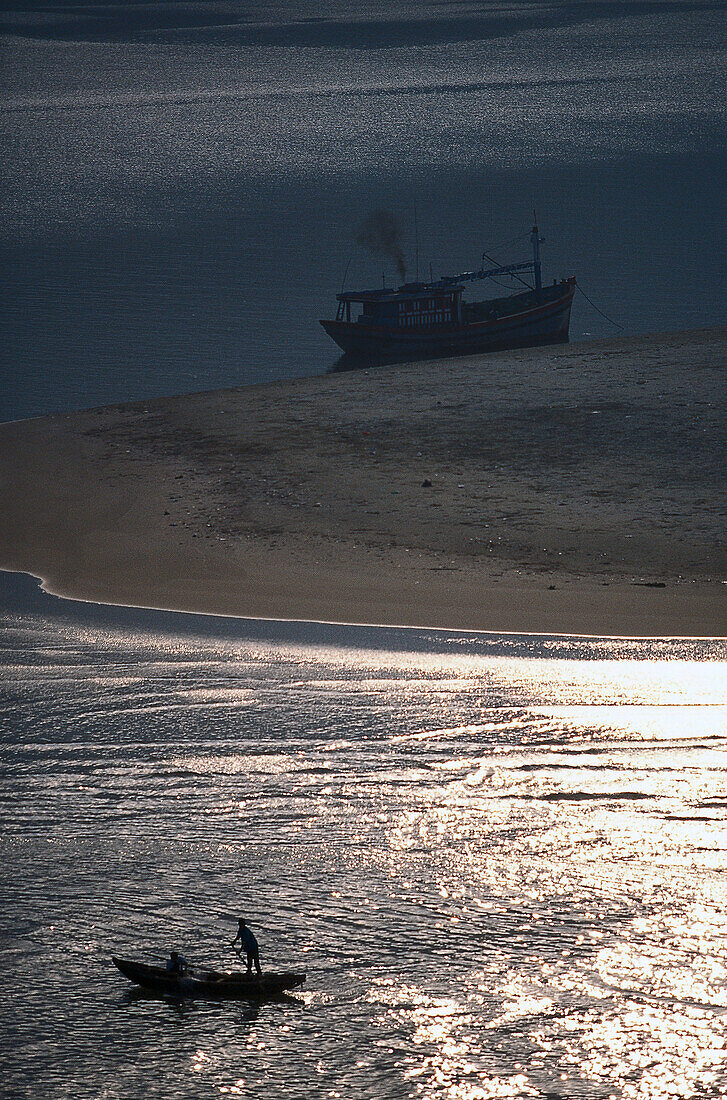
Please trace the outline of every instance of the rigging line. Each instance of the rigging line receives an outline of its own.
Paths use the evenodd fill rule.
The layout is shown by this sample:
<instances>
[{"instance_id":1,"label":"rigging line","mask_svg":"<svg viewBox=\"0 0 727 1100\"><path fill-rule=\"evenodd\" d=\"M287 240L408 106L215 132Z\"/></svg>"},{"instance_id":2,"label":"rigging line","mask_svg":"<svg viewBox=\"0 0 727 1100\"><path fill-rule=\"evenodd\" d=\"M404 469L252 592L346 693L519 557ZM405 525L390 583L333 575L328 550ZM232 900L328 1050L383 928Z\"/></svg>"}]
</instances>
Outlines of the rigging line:
<instances>
[{"instance_id":1,"label":"rigging line","mask_svg":"<svg viewBox=\"0 0 727 1100\"><path fill-rule=\"evenodd\" d=\"M493 276L490 280L497 285L511 291L517 289L517 288L503 282L499 279ZM521 279L520 281L530 290L535 289L529 284ZM511 278L515 278L515 276L508 276Z\"/></svg>"},{"instance_id":2,"label":"rigging line","mask_svg":"<svg viewBox=\"0 0 727 1100\"><path fill-rule=\"evenodd\" d=\"M525 286L529 289L533 289L532 286L523 279L518 275L514 273L510 273L510 277L516 279ZM481 254L492 263L497 264L499 263L490 255L485 252Z\"/></svg>"},{"instance_id":3,"label":"rigging line","mask_svg":"<svg viewBox=\"0 0 727 1100\"><path fill-rule=\"evenodd\" d=\"M576 288L596 311L610 323L620 330L624 331L624 326L615 321L611 318L597 306L595 304L588 296L579 284L576 282Z\"/></svg>"},{"instance_id":4,"label":"rigging line","mask_svg":"<svg viewBox=\"0 0 727 1100\"><path fill-rule=\"evenodd\" d=\"M526 233L527 234L520 234L514 237L509 240L493 245L488 245L488 248L494 249L498 249L506 247L528 237L530 235Z\"/></svg>"}]
</instances>

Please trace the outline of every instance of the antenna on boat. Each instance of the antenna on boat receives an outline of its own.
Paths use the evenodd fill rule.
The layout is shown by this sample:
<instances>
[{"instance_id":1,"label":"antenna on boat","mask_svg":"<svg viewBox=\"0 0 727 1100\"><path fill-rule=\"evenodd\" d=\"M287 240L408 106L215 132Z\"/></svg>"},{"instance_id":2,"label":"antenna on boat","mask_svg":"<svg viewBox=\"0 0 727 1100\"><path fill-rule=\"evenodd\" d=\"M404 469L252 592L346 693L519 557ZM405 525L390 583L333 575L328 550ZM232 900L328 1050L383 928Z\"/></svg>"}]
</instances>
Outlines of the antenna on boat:
<instances>
[{"instance_id":1,"label":"antenna on boat","mask_svg":"<svg viewBox=\"0 0 727 1100\"><path fill-rule=\"evenodd\" d=\"M542 288L540 246L545 240L539 236L536 211L534 209L533 214L533 218L534 224L530 236L531 243L533 248L533 265L535 280L535 287L537 291Z\"/></svg>"},{"instance_id":2,"label":"antenna on boat","mask_svg":"<svg viewBox=\"0 0 727 1100\"><path fill-rule=\"evenodd\" d=\"M419 282L419 242L418 229L417 206L415 201L414 206L414 217L415 239L415 249L416 271L416 281Z\"/></svg>"},{"instance_id":3,"label":"antenna on boat","mask_svg":"<svg viewBox=\"0 0 727 1100\"><path fill-rule=\"evenodd\" d=\"M345 268L341 286L341 293L344 293L345 284L348 272L352 258L352 256L350 256L347 263Z\"/></svg>"}]
</instances>

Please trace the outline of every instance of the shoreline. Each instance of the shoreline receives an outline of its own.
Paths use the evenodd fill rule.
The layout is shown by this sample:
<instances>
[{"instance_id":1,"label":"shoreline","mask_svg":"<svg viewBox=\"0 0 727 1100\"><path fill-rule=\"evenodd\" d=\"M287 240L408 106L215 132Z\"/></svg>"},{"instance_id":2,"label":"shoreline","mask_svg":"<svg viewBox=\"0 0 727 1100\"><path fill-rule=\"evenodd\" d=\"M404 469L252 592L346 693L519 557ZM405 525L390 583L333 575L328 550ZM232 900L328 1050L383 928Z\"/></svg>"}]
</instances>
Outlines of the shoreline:
<instances>
[{"instance_id":1,"label":"shoreline","mask_svg":"<svg viewBox=\"0 0 727 1100\"><path fill-rule=\"evenodd\" d=\"M160 607L142 604L118 603L89 599L76 595L58 593L48 588L42 578L29 573L0 567L0 614L3 609L2 581L7 578L16 579L32 584L36 595L58 601L57 607L62 613L65 605L80 605L111 613L115 611L165 616L175 616L219 620L230 623L249 623L362 631L421 632L432 632L444 635L452 635L458 638L475 636L484 639L501 639L554 640L564 642L652 642L656 644L703 642L727 642L727 637L710 635L667 635L645 636L526 631L485 630L399 623L360 623L351 621L250 616L224 612L200 611L196 609L179 607Z\"/></svg>"},{"instance_id":2,"label":"shoreline","mask_svg":"<svg viewBox=\"0 0 727 1100\"><path fill-rule=\"evenodd\" d=\"M494 633L629 638L721 638L727 636L727 558L720 441L727 328L563 345L365 370L155 400L0 425L0 462L7 472L1 491L0 567L39 576L51 593L85 601L252 618L436 628Z\"/></svg>"}]
</instances>

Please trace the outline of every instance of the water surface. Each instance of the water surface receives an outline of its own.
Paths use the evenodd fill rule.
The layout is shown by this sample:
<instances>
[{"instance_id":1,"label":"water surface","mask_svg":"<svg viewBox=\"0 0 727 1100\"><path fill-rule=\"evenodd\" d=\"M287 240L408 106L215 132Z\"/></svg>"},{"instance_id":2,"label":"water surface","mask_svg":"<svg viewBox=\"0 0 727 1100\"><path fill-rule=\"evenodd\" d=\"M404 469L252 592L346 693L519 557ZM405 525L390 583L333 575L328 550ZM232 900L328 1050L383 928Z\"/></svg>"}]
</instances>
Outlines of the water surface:
<instances>
[{"instance_id":1,"label":"water surface","mask_svg":"<svg viewBox=\"0 0 727 1100\"><path fill-rule=\"evenodd\" d=\"M526 259L533 207L541 220L546 279L575 274L589 297L622 328L616 329L578 295L572 317L572 339L720 324L724 318L725 30L725 3L416 3L345 5L324 3L249 5L231 3L120 8L80 4L53 14L29 4L0 18L0 125L5 185L0 203L0 295L4 333L0 418L7 419L150 396L322 373L334 367L339 353L317 323L332 312L348 264L347 286L377 286L396 277L394 265L355 246L354 234L366 211L389 207L399 218L410 275L415 275L414 204L418 209L420 275L472 270L486 248L499 261Z\"/></svg>"},{"instance_id":2,"label":"water surface","mask_svg":"<svg viewBox=\"0 0 727 1100\"><path fill-rule=\"evenodd\" d=\"M722 642L648 642L504 637L245 622L89 608L48 599L8 602L3 621L1 966L13 976L12 1007L0 1023L5 1085L12 1096L320 1096L645 1098L724 1094L723 1040L727 997L724 855L727 845L727 649ZM135 996L109 960L114 953L160 959L175 946L192 960L234 964L229 946L238 913L245 914L261 941L263 966L306 968L309 982L288 1002L260 1005L173 1001Z\"/></svg>"}]
</instances>

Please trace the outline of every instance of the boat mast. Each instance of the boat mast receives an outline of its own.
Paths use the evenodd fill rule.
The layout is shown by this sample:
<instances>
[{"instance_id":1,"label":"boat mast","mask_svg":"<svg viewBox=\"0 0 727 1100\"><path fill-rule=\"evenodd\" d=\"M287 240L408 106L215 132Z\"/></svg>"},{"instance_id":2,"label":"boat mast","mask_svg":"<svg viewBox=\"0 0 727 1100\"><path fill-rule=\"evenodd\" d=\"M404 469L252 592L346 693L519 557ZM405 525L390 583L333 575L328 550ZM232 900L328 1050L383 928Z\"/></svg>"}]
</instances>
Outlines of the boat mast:
<instances>
[{"instance_id":1,"label":"boat mast","mask_svg":"<svg viewBox=\"0 0 727 1100\"><path fill-rule=\"evenodd\" d=\"M537 223L537 216L534 210L534 223L530 237L533 250L533 265L536 291L542 289L540 246L544 239L540 238Z\"/></svg>"}]
</instances>

